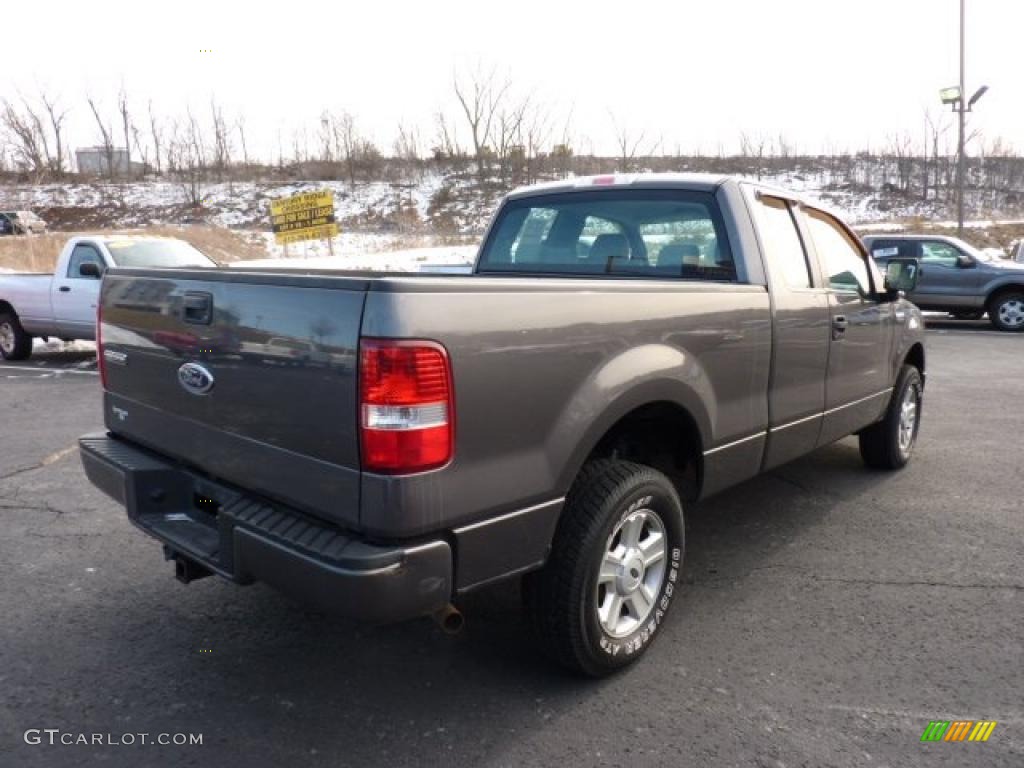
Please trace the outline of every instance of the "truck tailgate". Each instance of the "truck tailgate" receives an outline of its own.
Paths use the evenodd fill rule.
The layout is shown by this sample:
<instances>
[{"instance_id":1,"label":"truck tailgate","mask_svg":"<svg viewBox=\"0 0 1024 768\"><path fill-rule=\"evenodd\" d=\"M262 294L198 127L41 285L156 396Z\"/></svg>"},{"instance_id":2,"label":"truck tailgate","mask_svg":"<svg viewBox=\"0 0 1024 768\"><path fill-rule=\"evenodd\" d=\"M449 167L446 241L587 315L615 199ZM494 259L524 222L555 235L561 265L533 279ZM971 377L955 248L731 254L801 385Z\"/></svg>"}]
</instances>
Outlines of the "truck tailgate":
<instances>
[{"instance_id":1,"label":"truck tailgate","mask_svg":"<svg viewBox=\"0 0 1024 768\"><path fill-rule=\"evenodd\" d=\"M315 515L354 528L359 526L359 489L356 358L367 281L359 278L231 271L110 270L105 277L101 297L103 356L106 377L105 422L109 430L219 479L294 505Z\"/></svg>"}]
</instances>

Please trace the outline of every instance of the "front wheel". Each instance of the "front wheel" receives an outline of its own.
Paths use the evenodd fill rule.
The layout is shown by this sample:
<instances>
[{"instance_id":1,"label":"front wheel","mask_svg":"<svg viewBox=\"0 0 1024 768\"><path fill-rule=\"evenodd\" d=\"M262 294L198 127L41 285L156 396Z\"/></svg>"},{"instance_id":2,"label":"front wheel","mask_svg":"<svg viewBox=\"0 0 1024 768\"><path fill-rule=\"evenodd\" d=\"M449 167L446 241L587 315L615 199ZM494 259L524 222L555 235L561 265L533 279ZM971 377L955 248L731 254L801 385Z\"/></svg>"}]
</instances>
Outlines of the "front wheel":
<instances>
[{"instance_id":1,"label":"front wheel","mask_svg":"<svg viewBox=\"0 0 1024 768\"><path fill-rule=\"evenodd\" d=\"M24 331L16 315L9 313L0 313L0 355L6 360L25 360L31 355L32 347L32 337Z\"/></svg>"},{"instance_id":2,"label":"front wheel","mask_svg":"<svg viewBox=\"0 0 1024 768\"><path fill-rule=\"evenodd\" d=\"M867 466L879 469L900 469L909 462L915 445L921 418L923 399L923 384L920 372L913 365L903 365L885 415L882 420L866 428L859 433L859 444L862 457Z\"/></svg>"},{"instance_id":3,"label":"front wheel","mask_svg":"<svg viewBox=\"0 0 1024 768\"><path fill-rule=\"evenodd\" d=\"M607 675L633 662L643 654L658 633L679 587L684 549L683 509L673 485L662 473L645 466L619 460L598 460L587 463L569 492L546 567L524 578L524 595L533 626L546 651L566 668L596 677Z\"/></svg>"},{"instance_id":4,"label":"front wheel","mask_svg":"<svg viewBox=\"0 0 1024 768\"><path fill-rule=\"evenodd\" d=\"M999 330L1010 332L1019 332L1024 331L1024 293L1012 291L997 296L993 299L989 308L989 317L992 325Z\"/></svg>"}]
</instances>

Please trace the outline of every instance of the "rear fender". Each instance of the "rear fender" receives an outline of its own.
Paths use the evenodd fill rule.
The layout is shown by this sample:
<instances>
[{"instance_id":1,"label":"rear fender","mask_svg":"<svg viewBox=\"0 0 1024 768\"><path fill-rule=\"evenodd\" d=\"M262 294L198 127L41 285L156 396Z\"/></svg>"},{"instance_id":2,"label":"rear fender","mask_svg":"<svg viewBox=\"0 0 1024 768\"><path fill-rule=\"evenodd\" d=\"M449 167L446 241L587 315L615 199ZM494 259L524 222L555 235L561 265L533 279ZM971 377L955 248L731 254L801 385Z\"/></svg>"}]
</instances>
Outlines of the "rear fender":
<instances>
[{"instance_id":1,"label":"rear fender","mask_svg":"<svg viewBox=\"0 0 1024 768\"><path fill-rule=\"evenodd\" d=\"M658 402L668 402L680 406L690 414L697 426L703 445L707 440L715 417L716 399L709 378L697 358L678 348L660 344L652 344L630 349L607 361L584 381L548 435L546 449L553 466L562 467L557 476L557 486L560 493L567 492L583 464L605 434L622 418L641 406Z\"/></svg>"}]
</instances>

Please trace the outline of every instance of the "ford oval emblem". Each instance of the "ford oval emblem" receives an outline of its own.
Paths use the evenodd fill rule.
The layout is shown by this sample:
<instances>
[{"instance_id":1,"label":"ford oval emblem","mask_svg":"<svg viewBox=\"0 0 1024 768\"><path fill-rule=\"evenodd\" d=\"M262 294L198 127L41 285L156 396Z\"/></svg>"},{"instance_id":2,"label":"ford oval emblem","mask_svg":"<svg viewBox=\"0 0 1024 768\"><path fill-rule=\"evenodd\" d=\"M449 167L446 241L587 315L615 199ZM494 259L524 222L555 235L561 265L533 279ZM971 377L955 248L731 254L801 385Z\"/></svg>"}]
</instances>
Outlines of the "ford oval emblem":
<instances>
[{"instance_id":1,"label":"ford oval emblem","mask_svg":"<svg viewBox=\"0 0 1024 768\"><path fill-rule=\"evenodd\" d=\"M178 380L182 387L191 394L200 395L208 393L214 386L214 378L211 372L200 364L188 362L178 368Z\"/></svg>"}]
</instances>

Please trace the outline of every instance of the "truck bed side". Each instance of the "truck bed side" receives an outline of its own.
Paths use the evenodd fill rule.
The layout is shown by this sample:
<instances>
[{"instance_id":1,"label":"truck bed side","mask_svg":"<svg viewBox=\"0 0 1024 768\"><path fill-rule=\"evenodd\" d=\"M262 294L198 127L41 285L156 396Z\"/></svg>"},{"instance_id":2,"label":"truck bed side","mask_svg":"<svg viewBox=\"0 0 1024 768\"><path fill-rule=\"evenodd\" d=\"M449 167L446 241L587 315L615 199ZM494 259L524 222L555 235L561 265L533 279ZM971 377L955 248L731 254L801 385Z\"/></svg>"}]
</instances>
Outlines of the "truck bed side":
<instances>
[{"instance_id":1,"label":"truck bed side","mask_svg":"<svg viewBox=\"0 0 1024 768\"><path fill-rule=\"evenodd\" d=\"M53 276L48 274L6 274L0 274L0 306L6 304L16 313L26 331L35 335L48 335L56 332L52 303L52 290Z\"/></svg>"}]
</instances>

